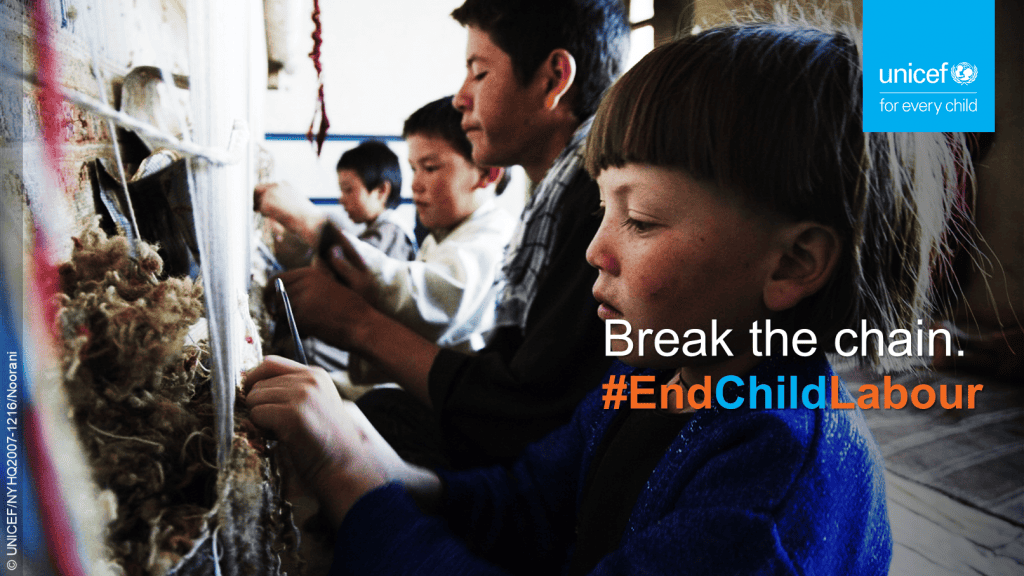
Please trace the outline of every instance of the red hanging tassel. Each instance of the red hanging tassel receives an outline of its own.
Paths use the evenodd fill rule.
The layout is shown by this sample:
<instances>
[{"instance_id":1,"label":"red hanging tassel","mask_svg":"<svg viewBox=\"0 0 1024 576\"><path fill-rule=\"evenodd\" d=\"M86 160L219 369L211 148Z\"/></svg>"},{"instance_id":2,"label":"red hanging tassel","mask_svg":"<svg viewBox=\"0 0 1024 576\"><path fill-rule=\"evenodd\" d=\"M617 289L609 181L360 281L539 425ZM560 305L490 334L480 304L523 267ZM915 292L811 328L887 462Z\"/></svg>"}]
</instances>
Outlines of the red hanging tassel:
<instances>
[{"instance_id":1,"label":"red hanging tassel","mask_svg":"<svg viewBox=\"0 0 1024 576\"><path fill-rule=\"evenodd\" d=\"M317 72L317 78L319 83L318 96L319 110L315 111L306 138L312 143L314 139L314 126L319 115L320 120L318 129L315 136L318 157L320 155L330 124L326 112L326 107L324 99L324 88L322 78L322 66L320 61L322 41L322 28L320 18L319 0L313 0L314 8L312 17L315 27L312 36L314 43L312 52L309 54Z\"/></svg>"}]
</instances>

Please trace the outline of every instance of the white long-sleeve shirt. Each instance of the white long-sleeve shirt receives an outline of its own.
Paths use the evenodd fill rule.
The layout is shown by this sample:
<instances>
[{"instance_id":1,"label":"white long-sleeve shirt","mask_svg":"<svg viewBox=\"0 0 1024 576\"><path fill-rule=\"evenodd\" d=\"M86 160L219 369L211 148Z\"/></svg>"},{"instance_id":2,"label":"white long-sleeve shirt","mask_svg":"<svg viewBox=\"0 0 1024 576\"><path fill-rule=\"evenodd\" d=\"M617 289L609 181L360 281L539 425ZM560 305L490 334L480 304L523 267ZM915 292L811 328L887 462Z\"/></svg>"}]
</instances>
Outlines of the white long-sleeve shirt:
<instances>
[{"instance_id":1,"label":"white long-sleeve shirt","mask_svg":"<svg viewBox=\"0 0 1024 576\"><path fill-rule=\"evenodd\" d=\"M379 250L349 235L351 241L377 282L377 308L393 317L417 333L443 347L471 353L483 347L494 325L497 291L495 280L501 268L505 248L516 224L514 218L490 200L482 205L463 222L439 238L437 233L431 233L424 241L414 261L403 261L390 258Z\"/></svg>"}]
</instances>

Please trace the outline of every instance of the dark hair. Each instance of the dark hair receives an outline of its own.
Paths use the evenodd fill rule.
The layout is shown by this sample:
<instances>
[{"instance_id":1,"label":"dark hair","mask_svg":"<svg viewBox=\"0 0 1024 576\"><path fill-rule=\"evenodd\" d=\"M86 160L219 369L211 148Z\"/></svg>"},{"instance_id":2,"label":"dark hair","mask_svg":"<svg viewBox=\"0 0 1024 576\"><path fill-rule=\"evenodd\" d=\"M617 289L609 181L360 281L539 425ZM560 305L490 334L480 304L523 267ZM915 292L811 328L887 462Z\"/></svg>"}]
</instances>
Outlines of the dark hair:
<instances>
[{"instance_id":1,"label":"dark hair","mask_svg":"<svg viewBox=\"0 0 1024 576\"><path fill-rule=\"evenodd\" d=\"M526 85L552 51L559 48L567 50L576 61L577 69L574 85L576 93L572 108L579 119L587 118L595 111L603 93L622 72L629 45L629 27L620 0L467 0L451 14L462 26L474 26L487 33L493 43L510 56L514 72L521 85Z\"/></svg>"},{"instance_id":2,"label":"dark hair","mask_svg":"<svg viewBox=\"0 0 1024 576\"><path fill-rule=\"evenodd\" d=\"M381 186L386 182L390 183L390 192L386 202L386 208L393 208L399 205L401 192L402 178L398 158L385 143L377 140L365 140L355 147L343 153L337 164L336 170L350 169L354 171L360 178L367 190L372 190Z\"/></svg>"},{"instance_id":3,"label":"dark hair","mask_svg":"<svg viewBox=\"0 0 1024 576\"><path fill-rule=\"evenodd\" d=\"M780 323L814 330L825 347L833 346L835 332L846 328L859 329L861 320L887 334L895 328L914 329L916 320L931 312L931 265L946 252L946 226L957 190L957 160L963 158L963 136L934 133L862 133L861 70L857 32L809 28L806 23L731 24L681 38L653 51L611 87L597 114L586 148L586 168L595 177L602 169L634 162L679 169L737 198L742 206L788 221L815 221L835 229L843 244L839 264L826 286L780 316ZM896 367L891 356L883 358L882 367Z\"/></svg>"},{"instance_id":4,"label":"dark hair","mask_svg":"<svg viewBox=\"0 0 1024 576\"><path fill-rule=\"evenodd\" d=\"M450 144L452 148L467 160L472 162L472 146L461 127L462 114L452 106L452 96L446 96L427 104L417 110L407 118L404 124L402 136L407 139L411 135L417 134L441 137Z\"/></svg>"},{"instance_id":5,"label":"dark hair","mask_svg":"<svg viewBox=\"0 0 1024 576\"><path fill-rule=\"evenodd\" d=\"M406 139L416 134L440 137L450 144L455 151L472 164L476 165L472 158L472 146L461 127L462 114L452 106L453 96L445 96L423 106L408 117L404 124L402 136ZM495 186L495 195L501 195L509 183L509 175L507 169Z\"/></svg>"}]
</instances>

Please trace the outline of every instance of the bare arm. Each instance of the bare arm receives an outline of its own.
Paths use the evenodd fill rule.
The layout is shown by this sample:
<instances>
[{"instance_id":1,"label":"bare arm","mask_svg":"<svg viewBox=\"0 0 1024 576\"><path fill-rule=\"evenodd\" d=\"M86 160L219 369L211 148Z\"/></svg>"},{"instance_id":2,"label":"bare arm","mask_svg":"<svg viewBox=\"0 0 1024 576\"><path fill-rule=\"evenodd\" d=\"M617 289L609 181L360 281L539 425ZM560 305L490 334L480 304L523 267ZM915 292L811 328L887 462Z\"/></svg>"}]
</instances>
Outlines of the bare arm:
<instances>
[{"instance_id":1,"label":"bare arm","mask_svg":"<svg viewBox=\"0 0 1024 576\"><path fill-rule=\"evenodd\" d=\"M392 377L401 386L428 406L432 407L429 391L429 371L440 348L433 342L426 340L398 321L375 309L370 309L373 311L364 316L355 330L362 332L363 336L359 338L353 349Z\"/></svg>"},{"instance_id":2,"label":"bare arm","mask_svg":"<svg viewBox=\"0 0 1024 576\"><path fill-rule=\"evenodd\" d=\"M254 207L263 215L279 222L289 231L296 235L307 244L312 246L316 244L320 229L326 220L325 214L306 198L300 196L286 183L259 184L254 191Z\"/></svg>"}]
</instances>

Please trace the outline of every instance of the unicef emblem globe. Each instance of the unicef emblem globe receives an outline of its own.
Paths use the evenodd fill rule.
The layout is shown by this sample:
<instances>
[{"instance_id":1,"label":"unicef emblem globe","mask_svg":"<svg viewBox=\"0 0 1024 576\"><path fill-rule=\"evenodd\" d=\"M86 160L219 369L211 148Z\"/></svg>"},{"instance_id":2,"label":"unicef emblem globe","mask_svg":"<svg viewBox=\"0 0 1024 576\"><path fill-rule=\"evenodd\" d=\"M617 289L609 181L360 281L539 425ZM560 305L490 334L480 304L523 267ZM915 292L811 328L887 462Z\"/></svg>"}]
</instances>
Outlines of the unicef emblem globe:
<instances>
[{"instance_id":1,"label":"unicef emblem globe","mask_svg":"<svg viewBox=\"0 0 1024 576\"><path fill-rule=\"evenodd\" d=\"M961 62L953 67L951 70L951 75L954 81L961 85L966 85L975 81L978 71L977 67L967 62Z\"/></svg>"}]
</instances>

